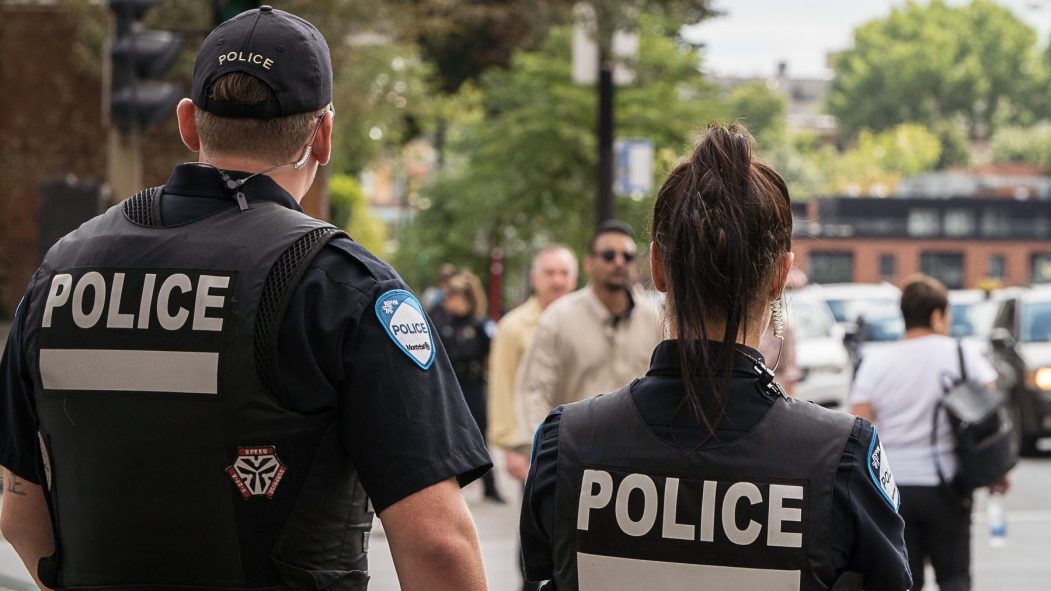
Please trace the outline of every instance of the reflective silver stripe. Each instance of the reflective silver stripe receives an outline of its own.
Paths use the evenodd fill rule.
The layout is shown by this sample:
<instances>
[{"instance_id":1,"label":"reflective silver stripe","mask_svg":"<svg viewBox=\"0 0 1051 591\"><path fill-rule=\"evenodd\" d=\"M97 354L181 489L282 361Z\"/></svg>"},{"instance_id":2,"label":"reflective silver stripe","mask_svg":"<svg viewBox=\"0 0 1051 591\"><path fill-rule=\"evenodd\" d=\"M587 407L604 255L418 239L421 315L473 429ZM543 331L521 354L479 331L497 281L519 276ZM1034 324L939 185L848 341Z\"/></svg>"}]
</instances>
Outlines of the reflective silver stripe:
<instances>
[{"instance_id":1,"label":"reflective silver stripe","mask_svg":"<svg viewBox=\"0 0 1051 591\"><path fill-rule=\"evenodd\" d=\"M217 394L218 364L219 353L132 350L71 349L40 349L40 368L43 387L48 390L132 391L198 394Z\"/></svg>"},{"instance_id":2,"label":"reflective silver stripe","mask_svg":"<svg viewBox=\"0 0 1051 591\"><path fill-rule=\"evenodd\" d=\"M656 591L695 591L699 589L732 589L736 591L799 591L801 572L797 570L775 570L652 561L577 553L579 591L605 591L611 589L650 589Z\"/></svg>"}]
</instances>

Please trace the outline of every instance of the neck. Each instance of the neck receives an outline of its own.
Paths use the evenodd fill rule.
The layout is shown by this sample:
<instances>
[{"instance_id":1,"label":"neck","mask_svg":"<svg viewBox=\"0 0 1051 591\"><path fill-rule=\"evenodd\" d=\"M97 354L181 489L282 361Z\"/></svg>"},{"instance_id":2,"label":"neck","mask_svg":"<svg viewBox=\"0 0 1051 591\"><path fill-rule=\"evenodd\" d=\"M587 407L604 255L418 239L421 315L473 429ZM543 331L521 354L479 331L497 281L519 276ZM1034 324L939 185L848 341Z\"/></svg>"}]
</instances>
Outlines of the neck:
<instances>
[{"instance_id":1,"label":"neck","mask_svg":"<svg viewBox=\"0 0 1051 591\"><path fill-rule=\"evenodd\" d=\"M912 328L905 331L904 338L905 340L924 337L934 335L939 333L931 328L927 327L921 327L917 328Z\"/></svg>"},{"instance_id":2,"label":"neck","mask_svg":"<svg viewBox=\"0 0 1051 591\"><path fill-rule=\"evenodd\" d=\"M300 203L313 182L316 171L316 162L312 161L303 170L296 170L290 165L283 165L267 172L262 176L267 176L293 197L296 202ZM199 160L202 164L207 164L226 171L235 170L254 174L275 167L269 163L233 155L224 155L210 156L202 153Z\"/></svg>"},{"instance_id":3,"label":"neck","mask_svg":"<svg viewBox=\"0 0 1051 591\"><path fill-rule=\"evenodd\" d=\"M609 312L615 316L623 315L628 310L630 303L630 297L626 287L609 288L593 283L591 287L593 292L596 296Z\"/></svg>"}]
</instances>

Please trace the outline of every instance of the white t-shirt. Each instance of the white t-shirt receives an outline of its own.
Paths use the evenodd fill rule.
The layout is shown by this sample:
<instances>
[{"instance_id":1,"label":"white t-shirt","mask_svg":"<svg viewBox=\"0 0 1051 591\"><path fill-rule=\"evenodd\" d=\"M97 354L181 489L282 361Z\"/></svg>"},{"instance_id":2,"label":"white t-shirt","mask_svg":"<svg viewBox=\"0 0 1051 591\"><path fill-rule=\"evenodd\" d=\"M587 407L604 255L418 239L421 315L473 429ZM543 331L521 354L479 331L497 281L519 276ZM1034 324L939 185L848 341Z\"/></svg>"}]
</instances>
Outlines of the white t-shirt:
<instances>
[{"instance_id":1,"label":"white t-shirt","mask_svg":"<svg viewBox=\"0 0 1051 591\"><path fill-rule=\"evenodd\" d=\"M960 374L956 340L943 335L931 335L901 341L865 355L854 379L851 397L853 404L869 403L873 411L880 441L885 449L897 483L901 485L931 486L939 484L930 439L935 406L944 393L943 385L946 379L957 380ZM948 479L956 472L956 462L953 453L954 444L948 421L943 411L939 416L936 447L943 473ZM979 352L965 343L963 347L968 381L984 385L996 380L997 372Z\"/></svg>"}]
</instances>

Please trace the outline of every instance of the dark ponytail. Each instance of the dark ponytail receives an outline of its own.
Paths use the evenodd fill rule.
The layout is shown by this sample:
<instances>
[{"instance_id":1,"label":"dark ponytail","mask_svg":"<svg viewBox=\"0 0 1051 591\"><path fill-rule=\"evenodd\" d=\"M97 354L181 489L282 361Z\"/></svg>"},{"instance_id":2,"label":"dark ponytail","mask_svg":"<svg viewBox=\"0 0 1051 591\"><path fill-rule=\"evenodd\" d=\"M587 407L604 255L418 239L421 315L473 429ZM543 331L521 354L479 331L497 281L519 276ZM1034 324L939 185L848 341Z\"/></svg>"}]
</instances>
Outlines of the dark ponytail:
<instances>
[{"instance_id":1,"label":"dark ponytail","mask_svg":"<svg viewBox=\"0 0 1051 591\"><path fill-rule=\"evenodd\" d=\"M779 260L791 247L792 216L787 186L776 171L753 158L754 140L743 127L711 124L689 158L677 164L659 190L654 207L652 236L659 249L667 284L669 313L677 331L681 368L686 390L682 408L689 408L712 436L725 414L725 403L734 363L734 346L709 349L703 342L712 339L732 345L753 319L749 314L765 302ZM715 386L714 414L708 415L701 403L701 393L708 383ZM724 324L723 334L712 334L710 324Z\"/></svg>"}]
</instances>

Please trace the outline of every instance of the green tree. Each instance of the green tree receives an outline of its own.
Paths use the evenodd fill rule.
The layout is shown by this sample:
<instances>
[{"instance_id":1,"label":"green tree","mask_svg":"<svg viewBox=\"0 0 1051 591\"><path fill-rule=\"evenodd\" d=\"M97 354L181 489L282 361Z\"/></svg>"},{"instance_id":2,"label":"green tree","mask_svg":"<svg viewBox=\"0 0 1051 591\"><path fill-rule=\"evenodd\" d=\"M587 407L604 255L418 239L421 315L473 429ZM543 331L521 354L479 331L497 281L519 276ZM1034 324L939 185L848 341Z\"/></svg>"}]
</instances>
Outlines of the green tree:
<instances>
[{"instance_id":1,"label":"green tree","mask_svg":"<svg viewBox=\"0 0 1051 591\"><path fill-rule=\"evenodd\" d=\"M890 195L901 178L933 169L941 156L941 146L937 136L922 126L915 124L903 124L878 133L865 129L860 132L855 146L841 153L830 147L815 153L813 161L826 175L822 192L826 194L859 194L882 196Z\"/></svg>"},{"instance_id":2,"label":"green tree","mask_svg":"<svg viewBox=\"0 0 1051 591\"><path fill-rule=\"evenodd\" d=\"M1051 122L1044 121L1032 127L1011 127L999 129L992 137L992 154L995 162L1029 163L1041 165L1045 171L1051 171Z\"/></svg>"},{"instance_id":3,"label":"green tree","mask_svg":"<svg viewBox=\"0 0 1051 591\"><path fill-rule=\"evenodd\" d=\"M761 149L783 144L786 127L785 115L787 107L785 98L779 91L769 88L763 81L753 81L741 85L733 89L727 99L731 117L742 122L756 139Z\"/></svg>"},{"instance_id":4,"label":"green tree","mask_svg":"<svg viewBox=\"0 0 1051 591\"><path fill-rule=\"evenodd\" d=\"M834 62L835 79L828 101L829 111L838 118L840 130L844 137L851 137L864 127L879 131L904 122L917 122L930 127L957 116L962 117L972 138L985 137L997 124L1032 120L1032 111L1028 106L1039 89L1032 83L1045 67L1038 54L1036 33L1007 9L989 0L976 0L965 6L948 6L943 0L934 0L928 6L911 0L903 6L893 9L888 17L867 23L855 31L853 48L838 56Z\"/></svg>"},{"instance_id":5,"label":"green tree","mask_svg":"<svg viewBox=\"0 0 1051 591\"><path fill-rule=\"evenodd\" d=\"M352 176L341 174L334 174L329 178L328 185L330 200L330 219L333 224L344 229L356 241L378 256L386 256L388 249L388 238L385 224L371 214L367 199L356 179Z\"/></svg>"},{"instance_id":6,"label":"green tree","mask_svg":"<svg viewBox=\"0 0 1051 591\"><path fill-rule=\"evenodd\" d=\"M423 191L430 208L421 210L401 239L399 268L412 282L427 278L437 264L447 260L483 272L490 247L501 247L507 259L509 276L517 276L534 245L548 241L561 241L581 250L592 226L596 155L595 120L595 87L573 84L570 65L571 30L564 27L554 29L540 51L516 53L508 70L492 69L482 76L478 87L481 117L449 127L449 161L445 171ZM654 179L665 172L709 119L726 115L712 88L698 72L698 52L669 38L660 19L643 18L640 27L640 46L635 85L617 90L617 136L649 138L655 145L660 164ZM622 198L617 210L642 232L650 202Z\"/></svg>"}]
</instances>

